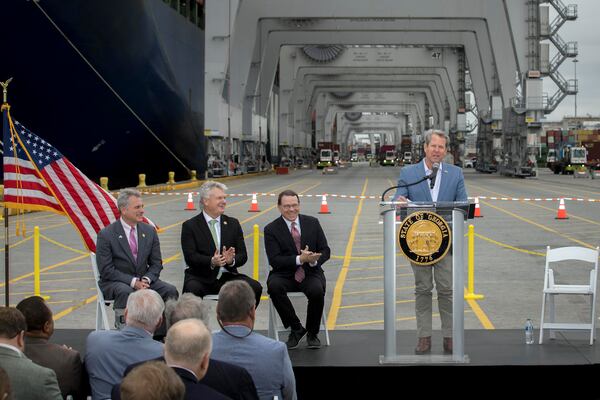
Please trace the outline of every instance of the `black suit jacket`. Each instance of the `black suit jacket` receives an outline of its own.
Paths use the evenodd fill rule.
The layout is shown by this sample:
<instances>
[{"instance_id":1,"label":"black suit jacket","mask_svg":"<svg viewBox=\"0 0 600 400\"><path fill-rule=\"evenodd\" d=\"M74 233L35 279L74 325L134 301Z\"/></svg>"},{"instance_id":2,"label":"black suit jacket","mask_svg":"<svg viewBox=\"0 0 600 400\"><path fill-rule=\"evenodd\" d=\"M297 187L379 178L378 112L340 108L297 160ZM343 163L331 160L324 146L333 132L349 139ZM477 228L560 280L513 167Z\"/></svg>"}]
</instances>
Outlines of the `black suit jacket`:
<instances>
[{"instance_id":1,"label":"black suit jacket","mask_svg":"<svg viewBox=\"0 0 600 400\"><path fill-rule=\"evenodd\" d=\"M210 359L209 366L205 376L202 378L201 383L230 398L236 400L259 400L255 385L251 376L245 368L233 364L218 360ZM112 391L113 399L120 399L120 395L116 394L120 389L120 385L115 385ZM130 371L142 363L136 363L127 367L123 375L126 376ZM164 361L163 357L150 361Z\"/></svg>"},{"instance_id":2,"label":"black suit jacket","mask_svg":"<svg viewBox=\"0 0 600 400\"><path fill-rule=\"evenodd\" d=\"M211 268L211 260L217 248L203 214L201 213L183 223L181 234L181 243L184 257L187 267L185 273L192 275L204 283L213 284L216 280L220 268ZM236 252L234 267L226 266L225 268L232 273L237 273L237 269L245 264L247 260L247 255L243 232L239 220L222 214L220 223L221 247L234 247Z\"/></svg>"},{"instance_id":3,"label":"black suit jacket","mask_svg":"<svg viewBox=\"0 0 600 400\"><path fill-rule=\"evenodd\" d=\"M296 257L298 253L292 236L283 217L281 216L264 227L264 240L265 248L269 264L273 269L270 273L291 277L292 279L297 268L296 263ZM306 274L317 274L324 278L322 266L330 257L330 250L324 233L318 219L310 216L299 214L299 218L301 234L301 248L303 249L308 245L310 251L322 253L315 267L310 267L308 263L303 264Z\"/></svg>"}]
</instances>

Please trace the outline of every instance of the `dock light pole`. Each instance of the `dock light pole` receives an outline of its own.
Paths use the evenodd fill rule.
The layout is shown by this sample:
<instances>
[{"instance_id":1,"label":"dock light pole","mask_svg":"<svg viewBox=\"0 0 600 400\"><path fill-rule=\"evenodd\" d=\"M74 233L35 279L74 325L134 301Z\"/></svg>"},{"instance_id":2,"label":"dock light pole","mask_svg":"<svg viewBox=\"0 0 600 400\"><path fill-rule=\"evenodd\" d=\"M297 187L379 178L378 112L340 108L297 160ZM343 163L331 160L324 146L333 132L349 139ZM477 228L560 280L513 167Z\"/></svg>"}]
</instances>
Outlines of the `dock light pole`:
<instances>
[{"instance_id":1,"label":"dock light pole","mask_svg":"<svg viewBox=\"0 0 600 400\"><path fill-rule=\"evenodd\" d=\"M572 61L574 65L574 77L576 88L574 100L574 117L577 118L577 95L578 91L577 72L577 63L579 62L577 58L574 58Z\"/></svg>"}]
</instances>

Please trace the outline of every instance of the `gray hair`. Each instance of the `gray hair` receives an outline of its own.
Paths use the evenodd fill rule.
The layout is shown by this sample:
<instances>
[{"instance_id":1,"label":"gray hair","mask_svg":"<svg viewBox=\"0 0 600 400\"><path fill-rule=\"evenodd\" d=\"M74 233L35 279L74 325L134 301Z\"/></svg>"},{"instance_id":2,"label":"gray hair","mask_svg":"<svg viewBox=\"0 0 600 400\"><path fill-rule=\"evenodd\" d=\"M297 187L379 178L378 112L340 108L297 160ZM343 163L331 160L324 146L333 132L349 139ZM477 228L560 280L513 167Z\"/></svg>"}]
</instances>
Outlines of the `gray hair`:
<instances>
[{"instance_id":1,"label":"gray hair","mask_svg":"<svg viewBox=\"0 0 600 400\"><path fill-rule=\"evenodd\" d=\"M162 315L165 307L164 301L156 291L149 289L142 289L129 294L127 302L127 312L126 325L142 327L151 332L155 330Z\"/></svg>"},{"instance_id":2,"label":"gray hair","mask_svg":"<svg viewBox=\"0 0 600 400\"><path fill-rule=\"evenodd\" d=\"M432 135L436 135L445 139L446 147L448 146L449 142L449 137L445 131L439 130L431 129L424 132L424 139L425 145L429 145L431 141Z\"/></svg>"},{"instance_id":3,"label":"gray hair","mask_svg":"<svg viewBox=\"0 0 600 400\"><path fill-rule=\"evenodd\" d=\"M247 282L240 280L234 280L224 284L219 291L217 307L217 317L223 322L238 322L244 320L250 313L256 303L256 297L251 287Z\"/></svg>"},{"instance_id":4,"label":"gray hair","mask_svg":"<svg viewBox=\"0 0 600 400\"><path fill-rule=\"evenodd\" d=\"M180 296L178 300L170 299L166 302L165 309L165 315L167 330L173 325L182 320L193 318L201 320L207 327L209 326L208 321L209 317L208 312L208 308L201 298L191 293L185 293Z\"/></svg>"},{"instance_id":5,"label":"gray hair","mask_svg":"<svg viewBox=\"0 0 600 400\"><path fill-rule=\"evenodd\" d=\"M119 210L121 210L127 207L130 196L141 198L141 194L138 190L131 188L127 188L122 190L121 190L117 199L117 205Z\"/></svg>"},{"instance_id":6,"label":"gray hair","mask_svg":"<svg viewBox=\"0 0 600 400\"><path fill-rule=\"evenodd\" d=\"M166 361L170 364L176 364L190 369L199 364L204 356L212 351L212 339L210 333L202 321L198 319L193 318L179 321L172 326L168 331L165 340L164 352Z\"/></svg>"},{"instance_id":7,"label":"gray hair","mask_svg":"<svg viewBox=\"0 0 600 400\"><path fill-rule=\"evenodd\" d=\"M222 190L224 193L228 190L227 186L219 182L215 181L206 181L199 189L199 203L200 209L203 209L203 200L210 198L210 191L216 188Z\"/></svg>"}]
</instances>

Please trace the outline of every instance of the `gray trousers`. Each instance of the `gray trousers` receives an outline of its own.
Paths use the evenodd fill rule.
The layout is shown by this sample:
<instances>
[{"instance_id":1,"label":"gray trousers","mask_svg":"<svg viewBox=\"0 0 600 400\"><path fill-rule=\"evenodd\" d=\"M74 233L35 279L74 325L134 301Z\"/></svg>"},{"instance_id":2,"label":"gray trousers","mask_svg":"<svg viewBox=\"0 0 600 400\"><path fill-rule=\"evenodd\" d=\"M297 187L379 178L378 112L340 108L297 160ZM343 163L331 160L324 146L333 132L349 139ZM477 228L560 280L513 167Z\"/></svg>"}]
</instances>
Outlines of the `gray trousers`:
<instances>
[{"instance_id":1,"label":"gray trousers","mask_svg":"<svg viewBox=\"0 0 600 400\"><path fill-rule=\"evenodd\" d=\"M418 337L428 337L432 335L432 291L434 287L434 279L438 298L438 305L441 321L441 325L443 337L452 337L452 258L450 252L444 258L437 263L430 266L420 266L415 264L411 264L415 278L415 307Z\"/></svg>"}]
</instances>

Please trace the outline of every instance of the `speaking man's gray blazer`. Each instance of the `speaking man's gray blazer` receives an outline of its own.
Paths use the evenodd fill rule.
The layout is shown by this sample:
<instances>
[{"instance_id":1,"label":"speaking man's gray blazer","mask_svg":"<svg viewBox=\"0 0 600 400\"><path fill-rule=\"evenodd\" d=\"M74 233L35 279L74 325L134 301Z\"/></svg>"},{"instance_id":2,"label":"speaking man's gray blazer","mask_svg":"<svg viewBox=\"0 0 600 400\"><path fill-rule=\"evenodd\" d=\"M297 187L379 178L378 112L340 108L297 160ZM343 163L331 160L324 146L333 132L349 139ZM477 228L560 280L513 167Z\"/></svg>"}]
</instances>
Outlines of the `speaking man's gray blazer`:
<instances>
[{"instance_id":1,"label":"speaking man's gray blazer","mask_svg":"<svg viewBox=\"0 0 600 400\"><path fill-rule=\"evenodd\" d=\"M62 398L55 372L51 369L40 366L34 363L21 352L18 353L10 348L0 347L0 366L5 370L9 377L14 400L19 400L23 399L54 400L61 400Z\"/></svg>"}]
</instances>

